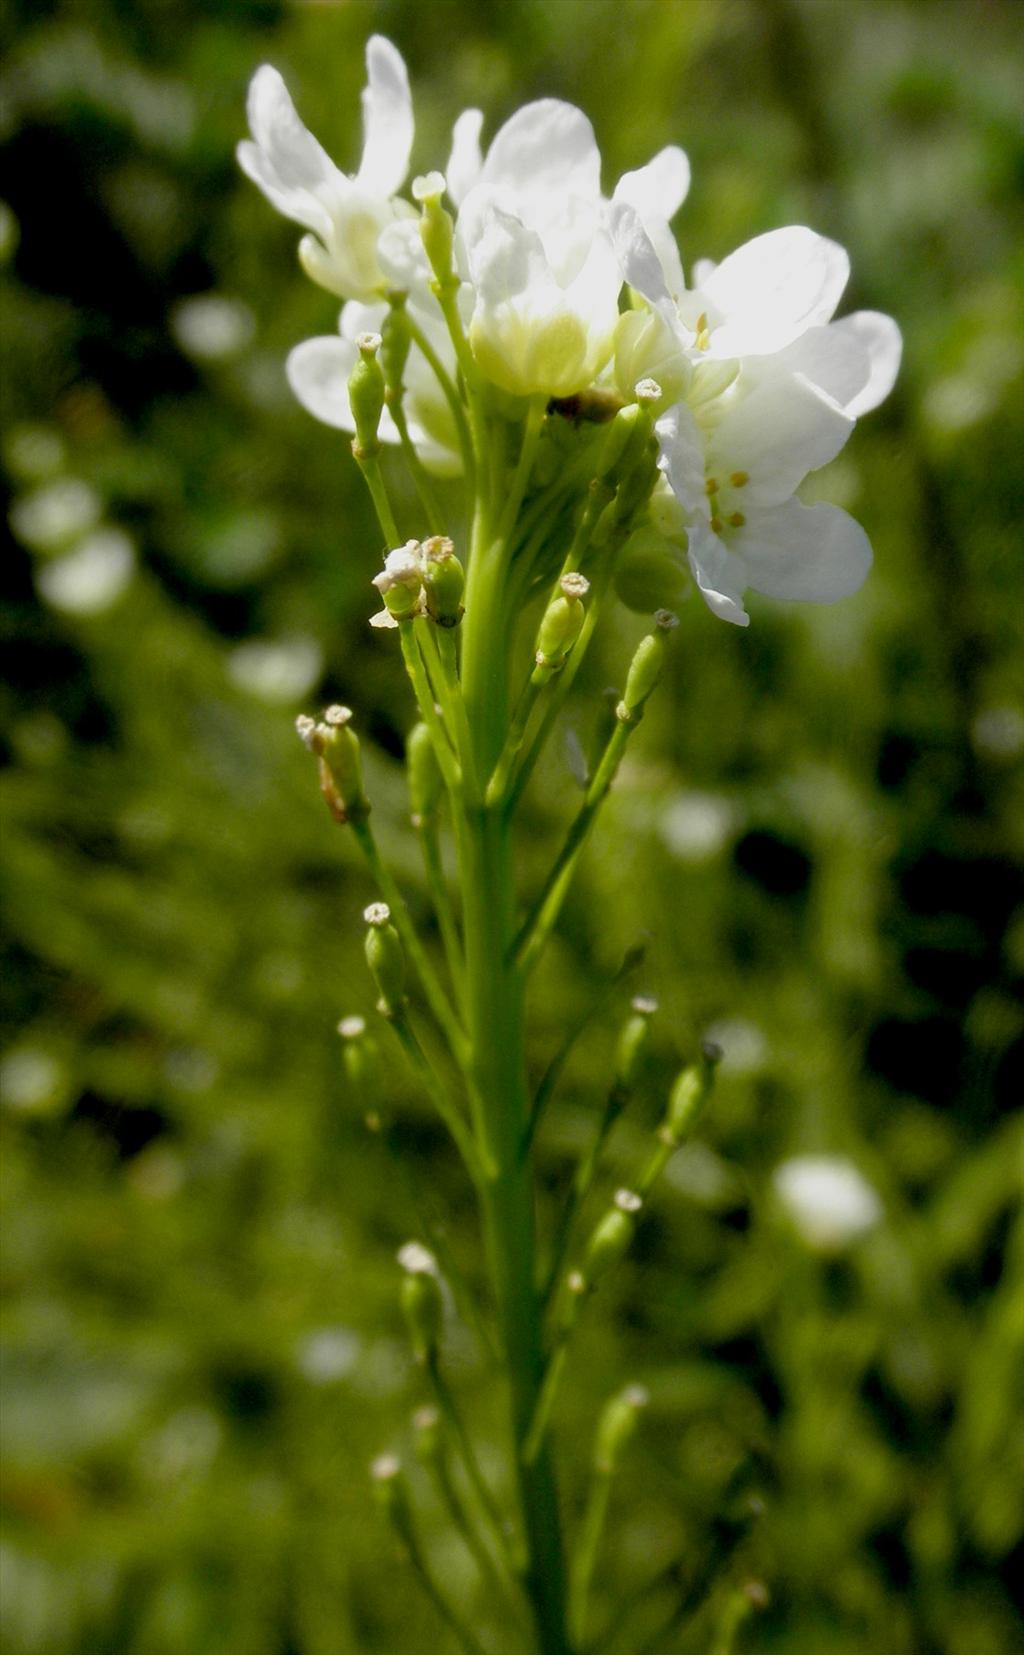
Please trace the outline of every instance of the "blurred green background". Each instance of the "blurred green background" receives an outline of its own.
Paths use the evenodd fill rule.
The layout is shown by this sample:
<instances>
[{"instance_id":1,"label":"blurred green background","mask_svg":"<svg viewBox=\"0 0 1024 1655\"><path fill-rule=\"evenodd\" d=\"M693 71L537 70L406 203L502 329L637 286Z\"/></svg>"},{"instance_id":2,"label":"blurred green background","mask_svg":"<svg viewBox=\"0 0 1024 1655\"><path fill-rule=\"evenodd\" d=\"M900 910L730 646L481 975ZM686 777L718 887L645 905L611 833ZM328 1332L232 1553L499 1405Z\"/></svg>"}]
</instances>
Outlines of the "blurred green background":
<instances>
[{"instance_id":1,"label":"blurred green background","mask_svg":"<svg viewBox=\"0 0 1024 1655\"><path fill-rule=\"evenodd\" d=\"M351 702L376 743L368 769L379 829L417 907L422 900L397 755L412 712L390 638L367 630L378 544L344 441L292 405L282 368L290 344L334 327L336 303L298 274L296 236L235 170L248 76L265 59L283 70L305 119L343 167L356 162L365 35L383 29L407 55L417 114L416 170L445 163L451 120L470 103L496 124L528 97L556 93L593 116L610 182L670 141L689 150L695 182L676 227L687 265L777 225L803 221L849 246L855 272L846 304L891 311L907 338L901 385L814 488L864 521L877 551L869 585L835 610L756 603L748 633L684 604L671 677L635 743L532 1001L534 1071L634 942L648 943L638 987L663 1005L642 1097L614 1139L606 1189L629 1178L675 1067L709 1028L727 1051L713 1116L653 1202L635 1256L587 1320L560 1414L567 1511L578 1513L593 1419L613 1384L643 1380L652 1402L617 1488L596 1613L610 1655L709 1650L708 1618L680 1618L733 1540L721 1501L739 1475L764 1505L725 1578L764 1580L771 1605L744 1626L739 1649L791 1655L1001 1655L1024 1646L1012 1599L1024 1528L1021 1174L1022 682L1021 9L1010 0L390 0L288 5L254 0L14 0L3 85L5 546L3 1135L5 1342L3 1599L10 1655L337 1655L450 1649L369 1506L369 1457L407 1442L407 1416L422 1396L401 1335L393 1251L416 1230L409 1194L342 1082L336 1019L373 1010L357 916L373 893L351 847L327 819L291 723L329 698ZM848 1155L880 1192L884 1221L847 1256L817 1257L786 1227L770 1194L775 1165L808 1150ZM406 1152L469 1275L479 1272L473 1217L441 1135L386 1045L385 1090ZM577 1054L542 1141L544 1175L557 1192L603 1096L614 1029L609 1011ZM625 615L601 632L568 720L584 741L641 625ZM454 1327L451 1368L490 1467L499 1465L495 1387L467 1333ZM534 884L572 791L560 748L530 799L523 881ZM501 1655L470 1567L421 1489L432 1555Z\"/></svg>"}]
</instances>

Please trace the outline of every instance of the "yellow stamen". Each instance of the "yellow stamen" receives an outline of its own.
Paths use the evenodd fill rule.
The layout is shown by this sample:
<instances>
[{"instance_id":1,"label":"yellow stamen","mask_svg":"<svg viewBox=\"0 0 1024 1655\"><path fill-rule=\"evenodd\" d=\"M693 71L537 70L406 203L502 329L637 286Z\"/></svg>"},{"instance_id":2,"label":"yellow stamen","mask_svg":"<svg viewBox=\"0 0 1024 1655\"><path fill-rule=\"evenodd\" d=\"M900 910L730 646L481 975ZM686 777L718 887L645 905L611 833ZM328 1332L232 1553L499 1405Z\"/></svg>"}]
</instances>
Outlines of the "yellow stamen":
<instances>
[{"instance_id":1,"label":"yellow stamen","mask_svg":"<svg viewBox=\"0 0 1024 1655\"><path fill-rule=\"evenodd\" d=\"M744 471L736 471L730 475L729 481L733 486L737 488L745 486L749 481L749 474Z\"/></svg>"},{"instance_id":2,"label":"yellow stamen","mask_svg":"<svg viewBox=\"0 0 1024 1655\"><path fill-rule=\"evenodd\" d=\"M705 493L709 498L714 496L718 491L718 481L714 478L708 478L705 483Z\"/></svg>"},{"instance_id":3,"label":"yellow stamen","mask_svg":"<svg viewBox=\"0 0 1024 1655\"><path fill-rule=\"evenodd\" d=\"M746 521L744 514L736 512L729 516L727 520L731 526L737 528L743 526Z\"/></svg>"},{"instance_id":4,"label":"yellow stamen","mask_svg":"<svg viewBox=\"0 0 1024 1655\"><path fill-rule=\"evenodd\" d=\"M722 519L717 516L713 516L710 522L710 526L713 533L717 535L721 534L723 527Z\"/></svg>"}]
</instances>

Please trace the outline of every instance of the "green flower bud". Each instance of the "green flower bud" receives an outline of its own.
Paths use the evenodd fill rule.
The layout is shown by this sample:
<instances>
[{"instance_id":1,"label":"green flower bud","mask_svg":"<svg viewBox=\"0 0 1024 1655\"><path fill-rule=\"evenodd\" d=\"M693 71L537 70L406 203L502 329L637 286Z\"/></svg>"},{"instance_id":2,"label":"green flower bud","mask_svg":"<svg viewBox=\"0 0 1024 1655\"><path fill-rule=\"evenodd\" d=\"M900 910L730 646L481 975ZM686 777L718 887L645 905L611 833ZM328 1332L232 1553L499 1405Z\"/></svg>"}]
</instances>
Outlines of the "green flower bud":
<instances>
[{"instance_id":1,"label":"green flower bud","mask_svg":"<svg viewBox=\"0 0 1024 1655\"><path fill-rule=\"evenodd\" d=\"M406 1479L400 1462L394 1454L384 1454L375 1459L370 1467L375 1499L383 1514L403 1540L412 1532L412 1516Z\"/></svg>"},{"instance_id":2,"label":"green flower bud","mask_svg":"<svg viewBox=\"0 0 1024 1655\"><path fill-rule=\"evenodd\" d=\"M412 344L412 336L406 308L406 295L402 293L389 294L389 311L382 324L380 358L385 384L385 400L389 406L401 398L406 367Z\"/></svg>"},{"instance_id":3,"label":"green flower bud","mask_svg":"<svg viewBox=\"0 0 1024 1655\"><path fill-rule=\"evenodd\" d=\"M677 617L669 611L659 611L655 616L656 630L641 640L636 650L628 672L625 690L616 714L622 722L630 722L641 712L646 701L657 685L663 671L668 634L678 623Z\"/></svg>"},{"instance_id":4,"label":"green flower bud","mask_svg":"<svg viewBox=\"0 0 1024 1655\"><path fill-rule=\"evenodd\" d=\"M453 266L454 222L440 202L446 187L443 174L435 171L413 180L412 195L421 205L420 236L439 289L457 289L459 282Z\"/></svg>"},{"instance_id":5,"label":"green flower bud","mask_svg":"<svg viewBox=\"0 0 1024 1655\"><path fill-rule=\"evenodd\" d=\"M460 560L455 556L453 542L445 536L433 536L424 543L422 548L425 561L424 578L427 611L439 625L450 628L458 624L463 612L462 599L465 588L465 574Z\"/></svg>"},{"instance_id":6,"label":"green flower bud","mask_svg":"<svg viewBox=\"0 0 1024 1655\"><path fill-rule=\"evenodd\" d=\"M644 523L632 533L623 548L615 567L614 580L616 594L624 605L635 612L649 615L659 608L680 603L690 585L684 547L667 539L652 523Z\"/></svg>"},{"instance_id":7,"label":"green flower bud","mask_svg":"<svg viewBox=\"0 0 1024 1655\"><path fill-rule=\"evenodd\" d=\"M443 1446L440 1414L434 1406L427 1405L416 1410L413 1416L414 1442L415 1453L420 1463L427 1465L435 1464L441 1459Z\"/></svg>"},{"instance_id":8,"label":"green flower bud","mask_svg":"<svg viewBox=\"0 0 1024 1655\"><path fill-rule=\"evenodd\" d=\"M709 1101L713 1088L716 1067L721 1057L721 1048L711 1042L704 1042L701 1063L689 1065L682 1070L673 1085L660 1134L664 1140L673 1144L681 1142L693 1129Z\"/></svg>"},{"instance_id":9,"label":"green flower bud","mask_svg":"<svg viewBox=\"0 0 1024 1655\"><path fill-rule=\"evenodd\" d=\"M419 827L436 813L442 789L442 775L439 767L432 737L426 724L420 722L411 730L406 743L406 765L413 827Z\"/></svg>"},{"instance_id":10,"label":"green flower bud","mask_svg":"<svg viewBox=\"0 0 1024 1655\"><path fill-rule=\"evenodd\" d=\"M585 617L585 610L582 600L589 589L589 582L580 573L567 573L559 580L560 594L549 604L541 621L536 640L535 653L536 665L547 675L561 668L580 635Z\"/></svg>"},{"instance_id":11,"label":"green flower bud","mask_svg":"<svg viewBox=\"0 0 1024 1655\"><path fill-rule=\"evenodd\" d=\"M364 911L364 919L368 927L365 940L365 955L380 996L379 1009L385 1017L394 1018L400 1014L405 998L404 992L406 971L404 953L398 933L391 922L390 910L386 904L379 902L369 905Z\"/></svg>"},{"instance_id":12,"label":"green flower bud","mask_svg":"<svg viewBox=\"0 0 1024 1655\"><path fill-rule=\"evenodd\" d=\"M333 705L326 709L320 722L303 715L296 720L296 727L302 741L318 758L321 791L334 819L341 824L366 817L370 809L363 785L359 741L350 727L352 716L350 708Z\"/></svg>"},{"instance_id":13,"label":"green flower bud","mask_svg":"<svg viewBox=\"0 0 1024 1655\"><path fill-rule=\"evenodd\" d=\"M609 1475L613 1473L624 1450L635 1431L640 1410L647 1405L650 1396L642 1386L628 1385L607 1403L601 1415L595 1440L594 1469L598 1474Z\"/></svg>"},{"instance_id":14,"label":"green flower bud","mask_svg":"<svg viewBox=\"0 0 1024 1655\"><path fill-rule=\"evenodd\" d=\"M584 1256L584 1275L588 1286L594 1286L627 1252L635 1236L636 1224L635 1215L642 1205L640 1197L631 1191L622 1189L616 1193L613 1206L598 1223L591 1235Z\"/></svg>"},{"instance_id":15,"label":"green flower bud","mask_svg":"<svg viewBox=\"0 0 1024 1655\"><path fill-rule=\"evenodd\" d=\"M382 338L378 334L364 333L357 338L359 357L349 376L348 385L349 397L356 433L352 447L357 459L370 458L378 454L381 446L378 431L385 398L385 382L378 356Z\"/></svg>"},{"instance_id":16,"label":"green flower bud","mask_svg":"<svg viewBox=\"0 0 1024 1655\"><path fill-rule=\"evenodd\" d=\"M409 1242L399 1251L398 1259L405 1272L401 1287L401 1303L408 1327L415 1360L423 1364L436 1355L440 1336L443 1317L443 1302L434 1256L418 1242Z\"/></svg>"},{"instance_id":17,"label":"green flower bud","mask_svg":"<svg viewBox=\"0 0 1024 1655\"><path fill-rule=\"evenodd\" d=\"M651 1017L657 1008L657 1001L638 995L632 1002L631 1015L623 1026L616 1049L615 1066L615 1085L626 1091L632 1090L649 1041Z\"/></svg>"}]
</instances>

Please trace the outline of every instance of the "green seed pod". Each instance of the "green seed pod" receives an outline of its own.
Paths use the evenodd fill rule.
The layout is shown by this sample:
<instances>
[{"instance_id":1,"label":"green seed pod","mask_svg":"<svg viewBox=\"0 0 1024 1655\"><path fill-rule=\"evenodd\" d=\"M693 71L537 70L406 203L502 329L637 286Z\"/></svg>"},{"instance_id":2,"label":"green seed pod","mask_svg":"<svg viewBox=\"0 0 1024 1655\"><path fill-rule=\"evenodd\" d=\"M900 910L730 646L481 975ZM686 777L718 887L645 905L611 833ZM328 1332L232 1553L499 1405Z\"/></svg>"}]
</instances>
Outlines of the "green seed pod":
<instances>
[{"instance_id":1,"label":"green seed pod","mask_svg":"<svg viewBox=\"0 0 1024 1655\"><path fill-rule=\"evenodd\" d=\"M631 403L619 411L609 426L601 456L601 462L598 476L612 487L617 486L624 469L629 463L629 454L639 424L645 431L644 415L638 404Z\"/></svg>"},{"instance_id":2,"label":"green seed pod","mask_svg":"<svg viewBox=\"0 0 1024 1655\"><path fill-rule=\"evenodd\" d=\"M302 714L296 721L296 729L305 746L319 758L320 787L331 814L341 824L366 817L371 809L363 785L359 741L350 727L352 716L350 708L334 705L326 709L321 720L316 721Z\"/></svg>"},{"instance_id":3,"label":"green seed pod","mask_svg":"<svg viewBox=\"0 0 1024 1655\"><path fill-rule=\"evenodd\" d=\"M615 1197L613 1206L597 1224L588 1242L584 1257L584 1275L588 1286L593 1286L627 1253L635 1235L637 1214L642 1203L639 1196L628 1190L620 1190Z\"/></svg>"},{"instance_id":4,"label":"green seed pod","mask_svg":"<svg viewBox=\"0 0 1024 1655\"><path fill-rule=\"evenodd\" d=\"M443 1321L443 1301L437 1274L436 1261L431 1253L418 1242L410 1242L399 1251L398 1258L405 1272L400 1293L402 1308L408 1327L415 1360L423 1364L436 1355Z\"/></svg>"},{"instance_id":5,"label":"green seed pod","mask_svg":"<svg viewBox=\"0 0 1024 1655\"><path fill-rule=\"evenodd\" d=\"M389 311L382 324L380 358L385 384L385 400L389 406L396 401L400 401L404 383L405 371L412 344L412 336L406 308L406 295L402 293L389 294Z\"/></svg>"},{"instance_id":6,"label":"green seed pod","mask_svg":"<svg viewBox=\"0 0 1024 1655\"><path fill-rule=\"evenodd\" d=\"M368 459L378 454L381 446L378 431L385 398L385 382L378 355L381 344L381 335L365 333L358 337L359 358L349 375L348 384L349 397L356 433L353 443L353 452L357 459Z\"/></svg>"},{"instance_id":7,"label":"green seed pod","mask_svg":"<svg viewBox=\"0 0 1024 1655\"><path fill-rule=\"evenodd\" d=\"M682 1141L693 1129L710 1099L713 1088L716 1068L721 1056L721 1049L712 1042L707 1042L703 1045L701 1063L687 1066L681 1071L673 1085L661 1131L666 1141L677 1143Z\"/></svg>"},{"instance_id":8,"label":"green seed pod","mask_svg":"<svg viewBox=\"0 0 1024 1655\"><path fill-rule=\"evenodd\" d=\"M595 1440L594 1469L600 1475L612 1475L622 1454L635 1431L640 1410L650 1401L647 1391L639 1385L629 1385L611 1399L606 1405L601 1415Z\"/></svg>"},{"instance_id":9,"label":"green seed pod","mask_svg":"<svg viewBox=\"0 0 1024 1655\"><path fill-rule=\"evenodd\" d=\"M399 1015L403 1006L406 971L404 953L399 936L390 919L390 910L385 903L373 903L363 913L368 927L365 940L366 959L380 996L379 1008L384 1016L393 1018Z\"/></svg>"},{"instance_id":10,"label":"green seed pod","mask_svg":"<svg viewBox=\"0 0 1024 1655\"><path fill-rule=\"evenodd\" d=\"M425 723L420 722L411 730L406 743L406 765L413 827L418 827L429 820L436 812L442 789L442 777L430 731Z\"/></svg>"},{"instance_id":11,"label":"green seed pod","mask_svg":"<svg viewBox=\"0 0 1024 1655\"><path fill-rule=\"evenodd\" d=\"M421 1464L430 1465L438 1463L442 1456L443 1444L440 1413L433 1406L427 1405L416 1410L413 1416L414 1446L416 1455Z\"/></svg>"},{"instance_id":12,"label":"green seed pod","mask_svg":"<svg viewBox=\"0 0 1024 1655\"><path fill-rule=\"evenodd\" d=\"M659 682L664 666L668 632L678 624L676 616L668 611L659 611L655 616L656 630L641 640L636 650L628 672L625 690L617 715L625 722L631 721L642 709L644 704Z\"/></svg>"},{"instance_id":13,"label":"green seed pod","mask_svg":"<svg viewBox=\"0 0 1024 1655\"><path fill-rule=\"evenodd\" d=\"M562 576L559 583L560 593L548 606L540 623L535 646L536 665L547 673L559 670L578 639L585 619L585 609L582 600L589 588L589 582L579 573L570 573Z\"/></svg>"},{"instance_id":14,"label":"green seed pod","mask_svg":"<svg viewBox=\"0 0 1024 1655\"><path fill-rule=\"evenodd\" d=\"M400 1462L394 1454L384 1454L374 1460L371 1466L374 1497L383 1514L403 1539L411 1532L412 1524L408 1491L405 1476Z\"/></svg>"},{"instance_id":15,"label":"green seed pod","mask_svg":"<svg viewBox=\"0 0 1024 1655\"><path fill-rule=\"evenodd\" d=\"M434 536L422 544L425 561L424 578L427 611L439 625L449 628L457 625L463 613L462 600L465 588L465 576L463 566L455 554L453 542L445 536Z\"/></svg>"},{"instance_id":16,"label":"green seed pod","mask_svg":"<svg viewBox=\"0 0 1024 1655\"><path fill-rule=\"evenodd\" d=\"M688 589L689 577L684 547L665 538L652 523L644 523L631 534L622 550L615 566L614 583L617 596L626 607L637 613L649 615L662 606L671 608L681 602Z\"/></svg>"}]
</instances>

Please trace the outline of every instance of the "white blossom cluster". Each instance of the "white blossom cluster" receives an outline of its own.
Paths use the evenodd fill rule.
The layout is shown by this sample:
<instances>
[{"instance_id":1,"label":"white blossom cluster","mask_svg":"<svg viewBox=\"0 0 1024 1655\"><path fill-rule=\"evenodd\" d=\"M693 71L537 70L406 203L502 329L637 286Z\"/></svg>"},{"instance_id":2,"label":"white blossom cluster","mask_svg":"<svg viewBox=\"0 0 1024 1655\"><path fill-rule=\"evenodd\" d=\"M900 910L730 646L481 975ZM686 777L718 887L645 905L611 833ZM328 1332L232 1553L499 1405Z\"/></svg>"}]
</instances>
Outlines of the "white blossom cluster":
<instances>
[{"instance_id":1,"label":"white blossom cluster","mask_svg":"<svg viewBox=\"0 0 1024 1655\"><path fill-rule=\"evenodd\" d=\"M660 529L684 544L692 576L713 613L745 626L744 589L780 598L829 603L858 589L871 565L871 547L862 528L837 506L801 503L797 492L805 477L838 455L859 416L879 405L894 383L902 346L893 320L871 311L833 320L849 274L847 253L807 227L788 227L759 236L716 264L699 260L688 285L669 224L687 196L690 169L684 151L671 145L602 194L600 153L588 117L570 104L545 98L517 110L482 151L482 112L468 109L457 118L445 172L413 182L414 199L444 188L454 211L459 308L478 371L504 394L564 399L597 388L632 402L638 382L655 381L662 481L652 504ZM434 291L415 206L398 194L408 174L415 125L405 64L393 44L378 35L368 41L363 154L355 175L342 174L300 121L278 71L262 66L250 85L249 118L253 139L238 146L241 166L280 211L306 228L298 253L308 276L344 300L338 335L304 341L290 354L287 373L296 396L311 413L335 428L354 429L347 387L361 334L380 331L390 294L402 291L427 347L454 380L455 352ZM405 410L410 435L423 463L436 474L457 474L462 463L452 414L433 366L418 345L407 362ZM379 435L396 443L400 434L385 409Z\"/></svg>"}]
</instances>

